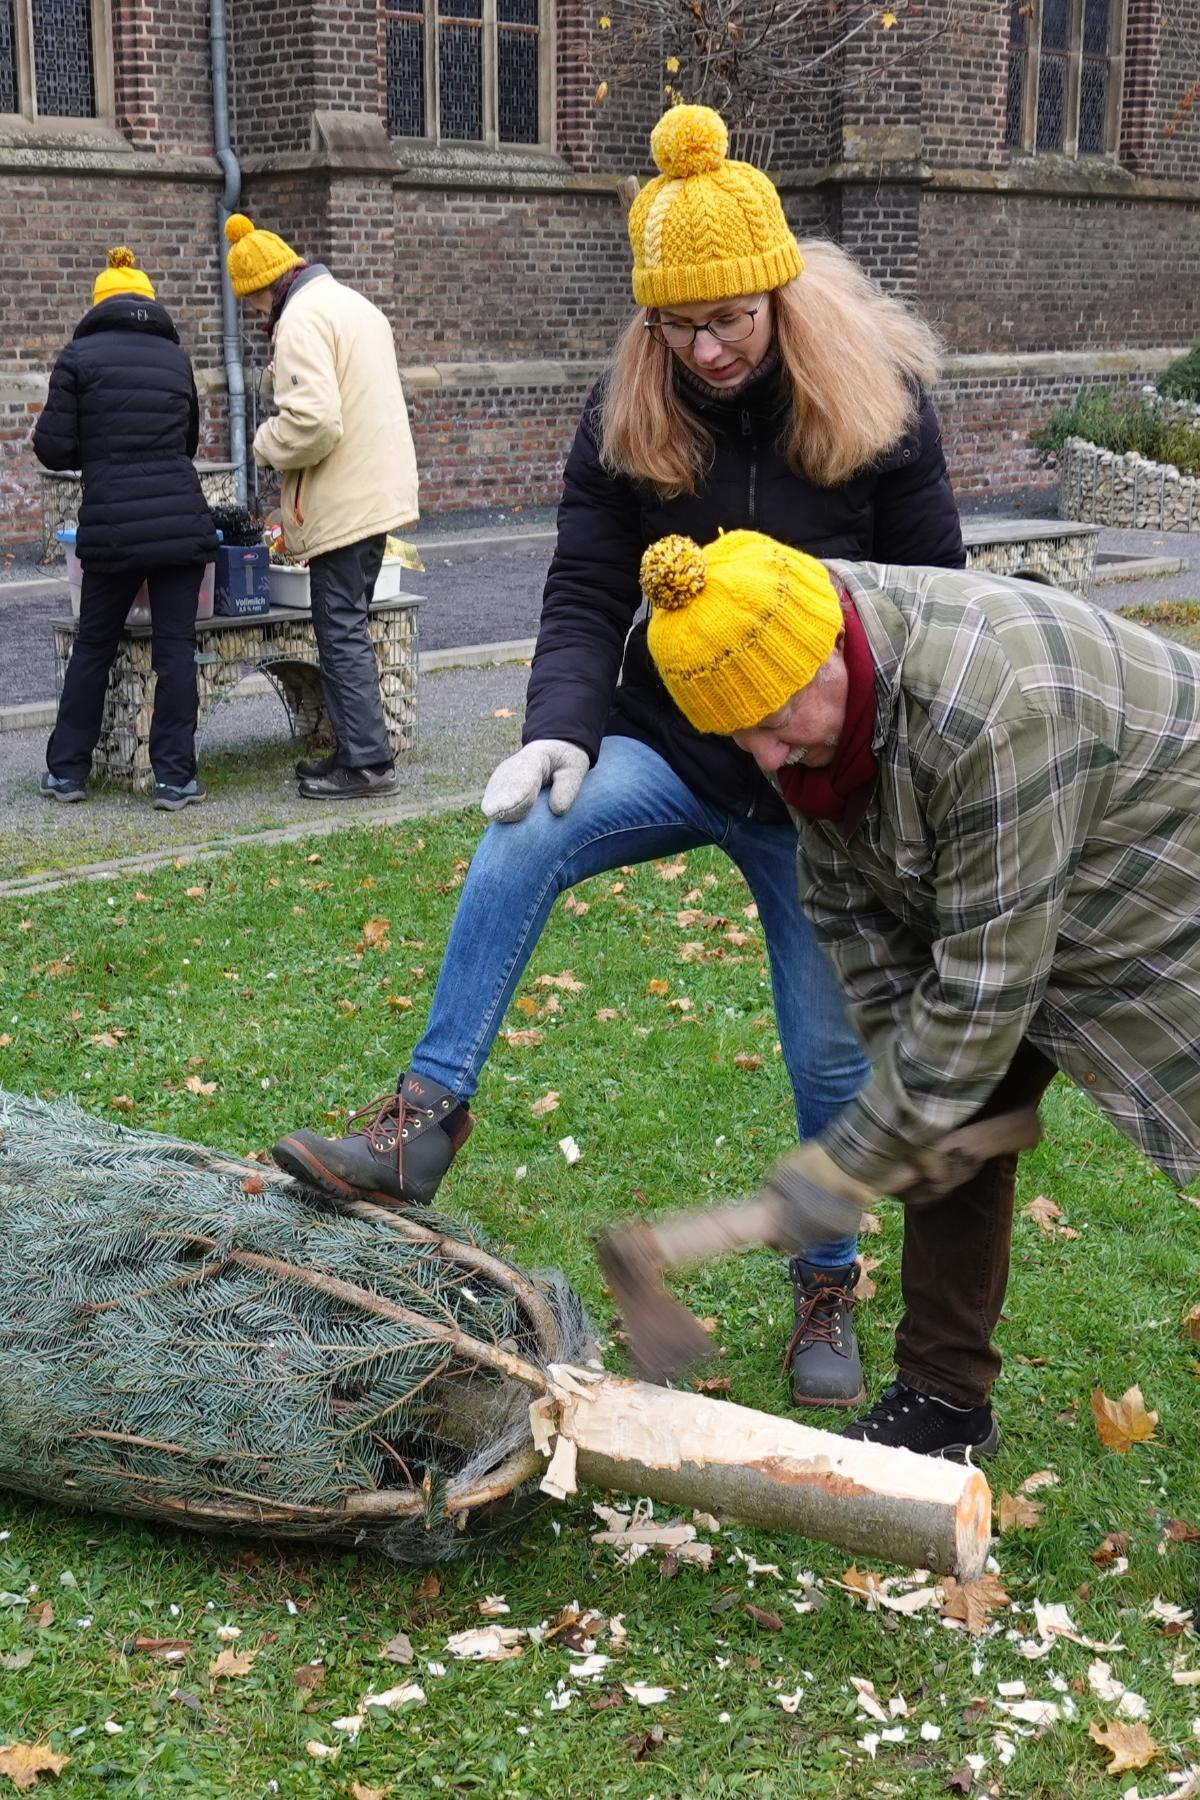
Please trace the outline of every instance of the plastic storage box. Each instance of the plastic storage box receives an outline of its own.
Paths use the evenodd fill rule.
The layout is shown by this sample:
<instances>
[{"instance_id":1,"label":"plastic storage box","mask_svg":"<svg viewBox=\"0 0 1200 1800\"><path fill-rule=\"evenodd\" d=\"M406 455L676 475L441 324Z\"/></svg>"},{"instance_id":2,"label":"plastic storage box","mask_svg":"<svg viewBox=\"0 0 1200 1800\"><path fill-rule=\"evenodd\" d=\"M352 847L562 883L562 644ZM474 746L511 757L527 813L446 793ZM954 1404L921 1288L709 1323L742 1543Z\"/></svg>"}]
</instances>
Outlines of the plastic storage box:
<instances>
[{"instance_id":1,"label":"plastic storage box","mask_svg":"<svg viewBox=\"0 0 1200 1800\"><path fill-rule=\"evenodd\" d=\"M270 567L270 602L272 607L289 608L296 610L311 610L311 600L308 567L273 563ZM384 557L372 596L373 602L397 597L402 591L402 572L404 565L401 557Z\"/></svg>"},{"instance_id":2,"label":"plastic storage box","mask_svg":"<svg viewBox=\"0 0 1200 1800\"><path fill-rule=\"evenodd\" d=\"M72 618L79 618L83 569L75 550L76 528L60 528L56 535L64 550L70 595ZM197 619L207 619L213 617L215 586L215 562L209 562L205 566L198 597ZM150 623L151 615L147 588L144 582L135 596L126 620L127 625L142 625Z\"/></svg>"}]
</instances>

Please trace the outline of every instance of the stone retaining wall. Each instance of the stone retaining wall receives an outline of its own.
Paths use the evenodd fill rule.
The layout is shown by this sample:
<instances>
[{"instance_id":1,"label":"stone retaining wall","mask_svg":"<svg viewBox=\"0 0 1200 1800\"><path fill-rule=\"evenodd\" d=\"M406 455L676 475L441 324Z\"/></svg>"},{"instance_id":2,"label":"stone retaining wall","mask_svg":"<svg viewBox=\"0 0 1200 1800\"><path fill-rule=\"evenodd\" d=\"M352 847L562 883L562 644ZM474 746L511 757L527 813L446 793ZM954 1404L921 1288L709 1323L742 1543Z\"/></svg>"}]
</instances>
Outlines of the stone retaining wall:
<instances>
[{"instance_id":1,"label":"stone retaining wall","mask_svg":"<svg viewBox=\"0 0 1200 1800\"><path fill-rule=\"evenodd\" d=\"M1059 454L1061 481L1059 510L1062 517L1112 527L1184 532L1200 530L1200 478L1184 474L1172 466L1155 463L1135 453L1119 454L1074 437L1068 439Z\"/></svg>"}]
</instances>

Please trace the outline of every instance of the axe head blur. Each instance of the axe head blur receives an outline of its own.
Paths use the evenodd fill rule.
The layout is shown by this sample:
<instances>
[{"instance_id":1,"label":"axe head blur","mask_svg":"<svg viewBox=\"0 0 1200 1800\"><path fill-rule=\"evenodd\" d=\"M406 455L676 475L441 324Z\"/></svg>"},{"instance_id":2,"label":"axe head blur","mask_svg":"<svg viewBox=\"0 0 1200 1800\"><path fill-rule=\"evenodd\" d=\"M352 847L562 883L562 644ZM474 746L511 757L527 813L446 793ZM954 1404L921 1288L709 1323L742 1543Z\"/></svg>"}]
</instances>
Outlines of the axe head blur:
<instances>
[{"instance_id":1,"label":"axe head blur","mask_svg":"<svg viewBox=\"0 0 1200 1800\"><path fill-rule=\"evenodd\" d=\"M689 1311L666 1290L659 1241L654 1231L636 1218L615 1225L597 1242L597 1257L620 1313L634 1362L641 1379L655 1383L664 1383L713 1352L712 1340Z\"/></svg>"}]
</instances>

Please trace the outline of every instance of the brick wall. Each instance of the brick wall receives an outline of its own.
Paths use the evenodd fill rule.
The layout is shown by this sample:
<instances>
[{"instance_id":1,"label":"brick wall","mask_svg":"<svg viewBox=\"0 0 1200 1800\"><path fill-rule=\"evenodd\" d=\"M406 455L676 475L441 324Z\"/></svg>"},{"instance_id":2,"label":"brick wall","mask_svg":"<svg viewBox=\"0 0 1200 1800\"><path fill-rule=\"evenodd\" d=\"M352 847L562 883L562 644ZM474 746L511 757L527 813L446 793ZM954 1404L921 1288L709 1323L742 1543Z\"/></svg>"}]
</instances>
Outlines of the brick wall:
<instances>
[{"instance_id":1,"label":"brick wall","mask_svg":"<svg viewBox=\"0 0 1200 1800\"><path fill-rule=\"evenodd\" d=\"M130 144L142 149L210 155L213 137L208 8L204 0L110 0L117 125Z\"/></svg>"},{"instance_id":2,"label":"brick wall","mask_svg":"<svg viewBox=\"0 0 1200 1800\"><path fill-rule=\"evenodd\" d=\"M1104 386L1135 393L1154 375L1152 371L1078 375L985 374L977 376L950 373L936 395L950 474L958 499L995 498L1016 490L1046 491L1049 506L1058 486L1058 469L1043 464L1029 444L1029 434L1041 428L1054 410L1069 403L1082 386Z\"/></svg>"},{"instance_id":3,"label":"brick wall","mask_svg":"<svg viewBox=\"0 0 1200 1800\"><path fill-rule=\"evenodd\" d=\"M1030 194L935 193L926 195L921 205L918 302L956 351L1026 351L1186 345L1200 328L1200 205Z\"/></svg>"},{"instance_id":4,"label":"brick wall","mask_svg":"<svg viewBox=\"0 0 1200 1800\"><path fill-rule=\"evenodd\" d=\"M310 0L255 0L253 5L234 5L229 8L232 135L239 154L304 150L309 144L315 96L316 20Z\"/></svg>"}]
</instances>

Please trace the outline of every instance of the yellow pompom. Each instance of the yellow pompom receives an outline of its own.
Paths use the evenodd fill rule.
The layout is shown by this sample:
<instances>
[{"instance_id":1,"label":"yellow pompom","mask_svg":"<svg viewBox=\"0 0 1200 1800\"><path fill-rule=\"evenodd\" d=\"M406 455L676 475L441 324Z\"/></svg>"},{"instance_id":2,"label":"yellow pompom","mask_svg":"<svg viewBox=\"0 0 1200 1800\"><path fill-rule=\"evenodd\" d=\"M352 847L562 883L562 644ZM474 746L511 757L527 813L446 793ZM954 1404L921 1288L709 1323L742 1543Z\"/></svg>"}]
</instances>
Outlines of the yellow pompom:
<instances>
[{"instance_id":1,"label":"yellow pompom","mask_svg":"<svg viewBox=\"0 0 1200 1800\"><path fill-rule=\"evenodd\" d=\"M107 266L112 269L133 268L137 262L133 251L125 246L115 246L108 251L107 258Z\"/></svg>"},{"instance_id":2,"label":"yellow pompom","mask_svg":"<svg viewBox=\"0 0 1200 1800\"><path fill-rule=\"evenodd\" d=\"M651 135L651 150L658 168L667 178L683 178L713 172L720 168L726 157L728 146L728 131L719 114L711 108L692 105L677 105L662 116Z\"/></svg>"},{"instance_id":3,"label":"yellow pompom","mask_svg":"<svg viewBox=\"0 0 1200 1800\"><path fill-rule=\"evenodd\" d=\"M243 238L254 231L253 223L247 216L241 213L234 213L229 216L225 224L224 230L227 241L231 244L236 244Z\"/></svg>"},{"instance_id":4,"label":"yellow pompom","mask_svg":"<svg viewBox=\"0 0 1200 1800\"><path fill-rule=\"evenodd\" d=\"M658 540L645 551L640 565L640 581L643 592L653 606L663 611L673 611L683 609L704 590L706 579L706 565L703 551L695 541L684 535L671 535Z\"/></svg>"}]
</instances>

